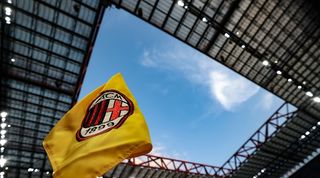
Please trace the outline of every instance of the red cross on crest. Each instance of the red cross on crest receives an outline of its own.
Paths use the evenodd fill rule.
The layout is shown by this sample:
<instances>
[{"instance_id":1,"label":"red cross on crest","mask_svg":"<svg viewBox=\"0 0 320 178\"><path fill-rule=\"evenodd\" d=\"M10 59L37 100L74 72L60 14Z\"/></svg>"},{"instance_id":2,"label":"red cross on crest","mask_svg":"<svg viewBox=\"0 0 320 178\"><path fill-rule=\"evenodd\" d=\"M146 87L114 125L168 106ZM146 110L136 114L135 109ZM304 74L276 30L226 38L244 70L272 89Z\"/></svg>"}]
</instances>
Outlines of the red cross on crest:
<instances>
[{"instance_id":1,"label":"red cross on crest","mask_svg":"<svg viewBox=\"0 0 320 178\"><path fill-rule=\"evenodd\" d=\"M132 101L127 97L123 94L118 91L114 90L108 90L104 92L94 100L87 110L87 112L82 122L82 126L77 132L76 137L78 141L81 141L94 136L100 134L104 133L114 128L119 128L124 122L133 112L134 107Z\"/></svg>"}]
</instances>

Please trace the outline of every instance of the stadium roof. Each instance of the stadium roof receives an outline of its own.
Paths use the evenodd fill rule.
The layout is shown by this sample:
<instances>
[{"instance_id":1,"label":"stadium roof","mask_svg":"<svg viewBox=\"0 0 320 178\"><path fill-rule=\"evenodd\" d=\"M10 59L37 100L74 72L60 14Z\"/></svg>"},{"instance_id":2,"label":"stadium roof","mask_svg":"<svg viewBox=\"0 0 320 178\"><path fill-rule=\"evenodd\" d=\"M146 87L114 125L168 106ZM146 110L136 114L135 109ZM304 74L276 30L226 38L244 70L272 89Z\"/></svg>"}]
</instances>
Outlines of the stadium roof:
<instances>
[{"instance_id":1,"label":"stadium roof","mask_svg":"<svg viewBox=\"0 0 320 178\"><path fill-rule=\"evenodd\" d=\"M320 163L320 155L319 155L313 159L308 163L307 164L307 165L296 172L291 176L291 178L295 178L308 177L312 178L315 175L320 175L320 169L319 171L318 167Z\"/></svg>"},{"instance_id":2,"label":"stadium roof","mask_svg":"<svg viewBox=\"0 0 320 178\"><path fill-rule=\"evenodd\" d=\"M4 147L4 155L8 160L6 173L8 177L51 177L51 169L42 148L42 140L49 130L77 99L90 56L105 8L112 4L129 12L205 54L280 97L297 107L297 111L289 109L286 103L262 125L236 153L221 167L211 167L211 172L191 172L196 168L209 169L210 167L195 163L195 168L185 169L160 166L169 162L173 163L178 160L157 158L149 156L157 166L135 162L119 165L113 170L107 173L105 177L132 175L136 177L203 177L211 176L234 177L280 177L299 165L303 165L308 157L319 148L320 92L320 63L318 59L320 54L320 30L318 4L313 1L289 0L285 1L221 0L184 0L114 0L110 1L88 0L57 1L41 0L20 1L6 0L1 3L1 94L0 109L9 113L7 121L7 142Z\"/></svg>"},{"instance_id":3,"label":"stadium roof","mask_svg":"<svg viewBox=\"0 0 320 178\"><path fill-rule=\"evenodd\" d=\"M1 110L9 113L7 120L7 130L6 135L7 142L4 146L4 153L5 159L9 160L6 165L10 169L6 171L8 177L28 177L28 168L37 168L39 173L31 177L51 177L45 172L52 169L42 148L43 138L57 121L63 116L77 99L79 91L86 69L100 22L104 13L105 5L100 0L66 1L49 1L36 0L24 1L6 0L1 2Z\"/></svg>"}]
</instances>

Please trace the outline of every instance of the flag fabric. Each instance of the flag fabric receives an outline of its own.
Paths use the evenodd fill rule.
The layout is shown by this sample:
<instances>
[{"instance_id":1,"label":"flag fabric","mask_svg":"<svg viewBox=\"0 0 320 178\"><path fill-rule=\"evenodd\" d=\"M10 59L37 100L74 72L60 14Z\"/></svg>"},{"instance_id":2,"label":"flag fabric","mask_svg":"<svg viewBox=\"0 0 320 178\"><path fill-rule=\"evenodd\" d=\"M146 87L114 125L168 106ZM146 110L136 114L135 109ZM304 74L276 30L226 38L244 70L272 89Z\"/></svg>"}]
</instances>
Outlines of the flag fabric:
<instances>
[{"instance_id":1,"label":"flag fabric","mask_svg":"<svg viewBox=\"0 0 320 178\"><path fill-rule=\"evenodd\" d=\"M106 83L89 94L71 108L54 127L46 137L43 143L43 145L47 153L53 169L55 178L95 178L102 175L125 159L142 155L151 151L152 147L149 132L144 117L139 108L135 99L129 90L121 74L120 73L115 75Z\"/></svg>"}]
</instances>

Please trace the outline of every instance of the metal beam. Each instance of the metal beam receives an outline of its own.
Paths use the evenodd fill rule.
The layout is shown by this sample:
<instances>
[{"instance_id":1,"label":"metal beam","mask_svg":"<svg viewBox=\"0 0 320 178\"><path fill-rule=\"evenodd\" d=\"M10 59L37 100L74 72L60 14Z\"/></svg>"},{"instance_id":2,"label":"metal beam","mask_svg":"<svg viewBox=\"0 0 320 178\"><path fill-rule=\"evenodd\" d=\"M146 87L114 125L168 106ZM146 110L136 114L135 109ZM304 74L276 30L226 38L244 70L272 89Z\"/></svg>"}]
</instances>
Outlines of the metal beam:
<instances>
[{"instance_id":1,"label":"metal beam","mask_svg":"<svg viewBox=\"0 0 320 178\"><path fill-rule=\"evenodd\" d=\"M220 27L220 28L215 29L218 31L213 35L213 36L210 41L206 49L205 50L206 53L208 53L211 48L220 34L223 33L223 29L221 27L226 27L225 26L226 24L234 12L239 6L239 2L240 4L241 0L234 0L231 5L229 9L228 8L227 12L223 18L220 24Z\"/></svg>"},{"instance_id":2,"label":"metal beam","mask_svg":"<svg viewBox=\"0 0 320 178\"><path fill-rule=\"evenodd\" d=\"M79 96L82 85L87 68L91 54L92 54L93 48L94 45L102 22L103 17L106 7L107 3L103 0L99 0L100 4L101 4L97 10L97 13L94 22L95 25L91 32L90 36L90 40L88 42L86 53L84 57L83 63L80 70L80 75L77 82L75 90L75 94L73 98L73 105L75 104Z\"/></svg>"}]
</instances>

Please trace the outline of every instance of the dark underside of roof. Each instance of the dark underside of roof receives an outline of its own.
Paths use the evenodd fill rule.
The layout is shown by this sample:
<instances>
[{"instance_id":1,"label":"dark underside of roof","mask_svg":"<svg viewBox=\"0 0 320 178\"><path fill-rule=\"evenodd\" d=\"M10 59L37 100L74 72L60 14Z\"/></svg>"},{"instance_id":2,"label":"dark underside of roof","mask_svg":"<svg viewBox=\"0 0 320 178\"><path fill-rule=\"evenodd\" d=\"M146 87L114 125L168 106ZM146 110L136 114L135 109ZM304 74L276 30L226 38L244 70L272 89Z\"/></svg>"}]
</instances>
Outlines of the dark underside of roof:
<instances>
[{"instance_id":1,"label":"dark underside of roof","mask_svg":"<svg viewBox=\"0 0 320 178\"><path fill-rule=\"evenodd\" d=\"M291 120L282 128L278 130L276 134L263 144L252 154L250 158L245 161L234 174L232 177L241 178L252 177L259 174L259 177L280 177L286 174L290 170L294 168L297 165L304 162L306 158L314 152L316 152L319 147L320 149L320 133L319 129L313 131L308 137L304 139L300 139L303 134L317 124L318 120L314 118L309 116L305 113L301 112L297 112L297 113L293 115ZM263 170L263 173L260 171Z\"/></svg>"},{"instance_id":2,"label":"dark underside of roof","mask_svg":"<svg viewBox=\"0 0 320 178\"><path fill-rule=\"evenodd\" d=\"M320 104L313 102L312 97L306 95L309 91L315 96L320 96L320 38L319 1L313 0L193 0L183 1L183 5L178 5L178 0L66 0L31 0L26 1L4 0L0 2L1 26L1 64L0 111L7 111L9 115L6 122L11 125L7 132L4 156L8 159L6 177L51 177L51 168L42 147L42 140L52 127L77 100L98 30L105 8L121 8L203 53L295 106L297 110L289 116L270 133L270 137L256 145L255 150L239 161L232 162L235 155L223 165L218 175L237 177L280 177L296 166L304 163L306 158L315 152L320 146L320 132L317 125L320 119ZM135 167L125 164L120 164L105 177L170 177L205 178L205 175L190 174L160 169ZM40 172L28 172L28 168L37 168ZM9 15L5 11L6 6L13 10ZM262 61L269 61L267 66L262 65ZM302 134L307 138L301 139ZM276 73L281 70L281 75Z\"/></svg>"},{"instance_id":3,"label":"dark underside of roof","mask_svg":"<svg viewBox=\"0 0 320 178\"><path fill-rule=\"evenodd\" d=\"M69 1L59 0L55 1L47 0L30 0L26 1L4 0L0 3L1 23L1 91L0 110L8 112L7 124L11 125L6 134L7 143L5 144L4 155L8 161L6 165L6 176L15 178L20 177L51 177L51 167L42 148L42 140L54 124L58 121L77 99L85 71L95 38L98 24L101 20L106 6L99 0L77 0ZM31 174L27 168L36 168L41 171ZM11 8L10 14L6 8Z\"/></svg>"},{"instance_id":4,"label":"dark underside of roof","mask_svg":"<svg viewBox=\"0 0 320 178\"><path fill-rule=\"evenodd\" d=\"M319 155L316 157L308 163L307 163L305 167L302 168L291 176L289 177L292 178L314 178L319 177L320 173L319 164L320 166L320 155Z\"/></svg>"}]
</instances>

